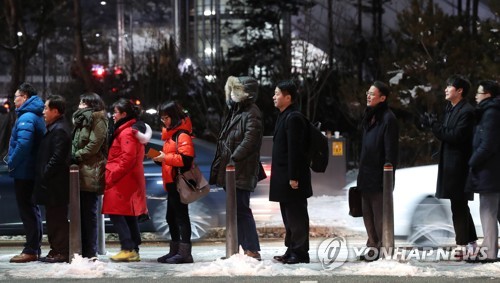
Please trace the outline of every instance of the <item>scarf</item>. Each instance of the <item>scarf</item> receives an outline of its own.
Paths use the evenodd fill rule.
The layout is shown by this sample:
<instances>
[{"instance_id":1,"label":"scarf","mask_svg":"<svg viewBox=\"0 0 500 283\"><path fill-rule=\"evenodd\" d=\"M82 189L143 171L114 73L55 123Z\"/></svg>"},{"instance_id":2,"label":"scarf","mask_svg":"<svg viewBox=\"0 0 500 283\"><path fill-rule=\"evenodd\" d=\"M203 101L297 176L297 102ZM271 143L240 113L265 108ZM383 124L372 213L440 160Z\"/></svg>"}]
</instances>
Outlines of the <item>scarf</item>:
<instances>
[{"instance_id":1,"label":"scarf","mask_svg":"<svg viewBox=\"0 0 500 283\"><path fill-rule=\"evenodd\" d=\"M367 107L365 110L364 116L362 121L362 125L363 129L367 129L380 119L382 115L388 108L387 102L383 101L385 102L381 102L374 107Z\"/></svg>"}]
</instances>

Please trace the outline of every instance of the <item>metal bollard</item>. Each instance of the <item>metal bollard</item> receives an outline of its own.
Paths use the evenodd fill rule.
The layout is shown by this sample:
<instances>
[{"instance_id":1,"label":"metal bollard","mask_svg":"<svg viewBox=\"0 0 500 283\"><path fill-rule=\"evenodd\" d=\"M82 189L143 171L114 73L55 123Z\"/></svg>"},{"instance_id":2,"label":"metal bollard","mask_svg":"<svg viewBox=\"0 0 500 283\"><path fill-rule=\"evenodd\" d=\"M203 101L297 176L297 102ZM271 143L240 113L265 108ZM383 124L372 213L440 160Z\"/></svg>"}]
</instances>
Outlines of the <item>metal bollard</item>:
<instances>
[{"instance_id":1,"label":"metal bollard","mask_svg":"<svg viewBox=\"0 0 500 283\"><path fill-rule=\"evenodd\" d=\"M235 173L235 166L231 164L226 166L226 258L238 253L238 246L237 223L237 211L236 196Z\"/></svg>"},{"instance_id":2,"label":"metal bollard","mask_svg":"<svg viewBox=\"0 0 500 283\"><path fill-rule=\"evenodd\" d=\"M97 215L98 235L98 239L97 237L98 243L98 254L103 255L107 254L105 244L105 225L104 216L101 212L102 210L103 196L101 195L99 196L98 197L98 204L97 206L98 210Z\"/></svg>"},{"instance_id":3,"label":"metal bollard","mask_svg":"<svg viewBox=\"0 0 500 283\"><path fill-rule=\"evenodd\" d=\"M394 216L393 199L394 177L394 171L391 163L384 164L383 187L383 226L382 245L389 256L394 254Z\"/></svg>"},{"instance_id":4,"label":"metal bollard","mask_svg":"<svg viewBox=\"0 0 500 283\"><path fill-rule=\"evenodd\" d=\"M69 228L69 256L70 264L73 259L74 254L81 254L82 249L81 238L80 198L79 170L79 166L74 164L70 166L70 188L69 195L70 199L69 208L69 219L70 223Z\"/></svg>"}]
</instances>

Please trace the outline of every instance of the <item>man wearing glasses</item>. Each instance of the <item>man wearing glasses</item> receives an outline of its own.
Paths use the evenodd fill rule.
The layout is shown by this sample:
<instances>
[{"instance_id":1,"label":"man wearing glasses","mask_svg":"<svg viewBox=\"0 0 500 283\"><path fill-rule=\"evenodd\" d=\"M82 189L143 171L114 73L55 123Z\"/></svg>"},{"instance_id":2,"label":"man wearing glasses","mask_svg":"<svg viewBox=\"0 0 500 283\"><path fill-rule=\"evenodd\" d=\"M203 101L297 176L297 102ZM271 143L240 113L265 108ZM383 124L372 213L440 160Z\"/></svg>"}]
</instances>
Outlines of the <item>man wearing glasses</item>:
<instances>
[{"instance_id":1,"label":"man wearing glasses","mask_svg":"<svg viewBox=\"0 0 500 283\"><path fill-rule=\"evenodd\" d=\"M23 251L18 255L11 258L9 262L18 263L23 263L38 260L41 251L40 248L43 231L40 210L33 200L34 180L36 158L40 142L46 130L43 114L44 106L44 102L38 97L35 89L29 83L22 83L15 94L14 102L16 109L17 119L12 130L9 146L8 161L9 175L14 178L14 182L18 211L26 233L26 240Z\"/></svg>"},{"instance_id":2,"label":"man wearing glasses","mask_svg":"<svg viewBox=\"0 0 500 283\"><path fill-rule=\"evenodd\" d=\"M475 98L477 103L476 110L477 121L473 139L473 148L471 157L468 163L470 170L466 190L479 193L480 209L479 207L480 217L484 238L481 246L487 248L486 253L487 258L480 260L475 260L483 263L498 261L498 228L497 217L500 204L500 176L498 173L500 166L500 130L500 101L498 98L500 95L500 86L497 82L490 80L484 80L479 82Z\"/></svg>"},{"instance_id":3,"label":"man wearing glasses","mask_svg":"<svg viewBox=\"0 0 500 283\"><path fill-rule=\"evenodd\" d=\"M385 163L392 163L395 172L398 163L399 141L399 130L398 123L394 114L389 108L387 99L390 93L389 87L384 83L380 81L375 81L366 93L367 105L362 122L362 128L363 132L357 186L361 192L362 198L362 209L364 225L368 236L366 253L359 258L368 261L377 260L379 256L379 250L382 245L382 228L383 224L382 220L383 202L383 172Z\"/></svg>"}]
</instances>

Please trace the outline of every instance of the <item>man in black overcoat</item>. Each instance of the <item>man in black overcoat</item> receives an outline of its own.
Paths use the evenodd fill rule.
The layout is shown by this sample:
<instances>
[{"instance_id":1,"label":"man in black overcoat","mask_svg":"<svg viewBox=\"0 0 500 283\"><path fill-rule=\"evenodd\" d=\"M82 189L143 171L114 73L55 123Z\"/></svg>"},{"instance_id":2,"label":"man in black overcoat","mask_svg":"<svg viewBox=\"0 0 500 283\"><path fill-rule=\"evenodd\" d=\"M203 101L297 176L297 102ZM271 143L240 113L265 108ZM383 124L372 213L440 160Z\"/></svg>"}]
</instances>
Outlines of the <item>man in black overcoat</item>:
<instances>
[{"instance_id":1,"label":"man in black overcoat","mask_svg":"<svg viewBox=\"0 0 500 283\"><path fill-rule=\"evenodd\" d=\"M307 207L307 198L312 197L311 175L307 159L305 154L307 146L305 137L308 131L308 123L298 109L294 102L297 97L297 89L292 81L284 81L277 85L273 99L275 107L279 109L280 113L277 120L274 132L273 143L270 189L269 200L279 202L286 233L285 238L286 253L281 256L275 256L274 259L285 264L309 263L309 219Z\"/></svg>"},{"instance_id":2,"label":"man in black overcoat","mask_svg":"<svg viewBox=\"0 0 500 283\"><path fill-rule=\"evenodd\" d=\"M399 129L397 119L393 113L389 108L387 99L390 93L389 87L384 83L380 81L375 81L366 93L367 101L367 107L365 111L362 123L363 134L362 138L361 151L357 181L357 187L361 191L362 199L362 209L364 225L368 235L366 255L360 258L371 261L379 258L379 249L382 245L383 207L383 172L385 163L391 163L395 172L398 164L399 142Z\"/></svg>"},{"instance_id":3,"label":"man in black overcoat","mask_svg":"<svg viewBox=\"0 0 500 283\"><path fill-rule=\"evenodd\" d=\"M473 199L473 193L469 192L465 192L465 188L469 170L468 162L472 153L472 148L473 130L475 122L475 112L474 108L465 98L470 88L470 83L465 77L458 75L454 75L446 80L447 86L445 89L445 98L448 102L446 106L444 117L442 121L431 120L426 124L431 127L433 133L441 142L439 155L438 176L435 197L442 199L450 199L453 223L456 237L456 244L462 246L469 245L475 249L477 237L473 220L468 205L468 201ZM462 255L456 252L457 259L461 259Z\"/></svg>"}]
</instances>

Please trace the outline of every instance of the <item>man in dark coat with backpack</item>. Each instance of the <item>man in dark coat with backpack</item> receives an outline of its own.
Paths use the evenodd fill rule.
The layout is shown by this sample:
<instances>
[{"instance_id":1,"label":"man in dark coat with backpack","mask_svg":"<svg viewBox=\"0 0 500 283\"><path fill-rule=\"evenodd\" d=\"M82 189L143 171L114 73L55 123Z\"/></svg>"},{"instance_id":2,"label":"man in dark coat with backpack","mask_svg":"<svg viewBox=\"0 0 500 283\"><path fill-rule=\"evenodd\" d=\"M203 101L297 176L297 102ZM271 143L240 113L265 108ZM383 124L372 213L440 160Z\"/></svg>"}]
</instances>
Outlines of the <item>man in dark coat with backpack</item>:
<instances>
[{"instance_id":1,"label":"man in dark coat with backpack","mask_svg":"<svg viewBox=\"0 0 500 283\"><path fill-rule=\"evenodd\" d=\"M367 246L367 253L361 258L367 260L374 260L378 259L379 253L378 249L382 246L383 186L383 172L385 163L391 163L395 172L398 162L398 146L399 132L398 123L395 116L388 106L387 99L390 92L389 87L384 83L379 81L375 81L366 93L367 99L367 106L362 123L363 132L359 170L357 181L358 188L361 192L362 198L362 211L364 224L368 235Z\"/></svg>"},{"instance_id":2,"label":"man in dark coat with backpack","mask_svg":"<svg viewBox=\"0 0 500 283\"><path fill-rule=\"evenodd\" d=\"M307 198L312 197L311 175L306 155L307 146L305 137L308 133L308 122L299 111L295 103L297 96L297 90L295 84L291 81L283 81L277 85L273 99L275 107L279 109L280 113L276 122L273 140L272 162L269 201L279 202L284 225L286 230L285 241L286 251L283 255L273 257L278 261L286 264L309 263L309 220L307 206Z\"/></svg>"}]
</instances>

